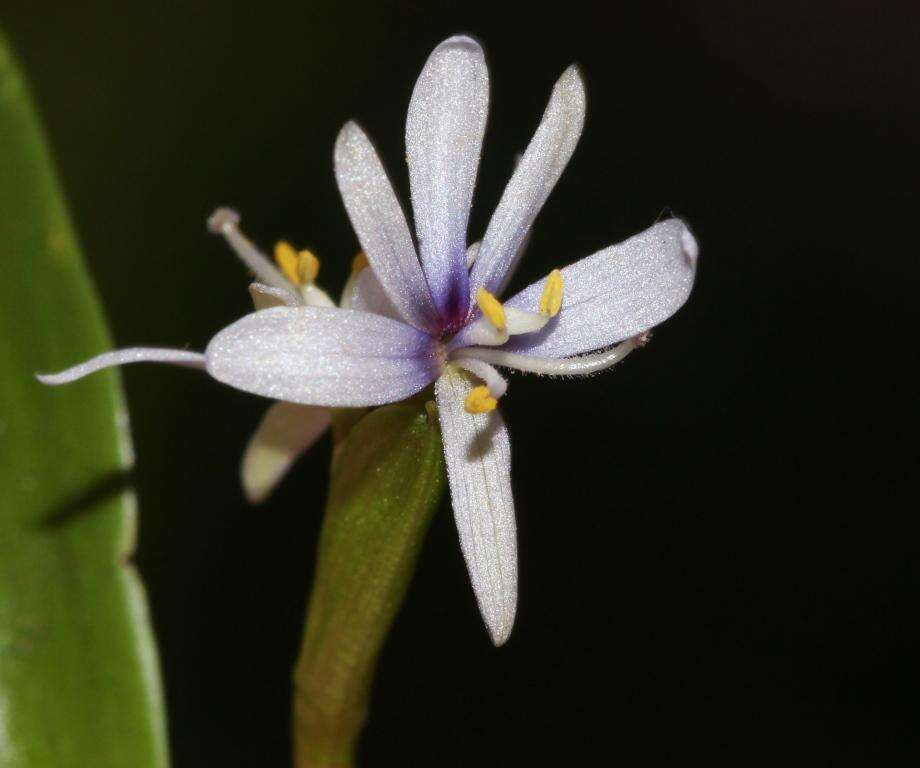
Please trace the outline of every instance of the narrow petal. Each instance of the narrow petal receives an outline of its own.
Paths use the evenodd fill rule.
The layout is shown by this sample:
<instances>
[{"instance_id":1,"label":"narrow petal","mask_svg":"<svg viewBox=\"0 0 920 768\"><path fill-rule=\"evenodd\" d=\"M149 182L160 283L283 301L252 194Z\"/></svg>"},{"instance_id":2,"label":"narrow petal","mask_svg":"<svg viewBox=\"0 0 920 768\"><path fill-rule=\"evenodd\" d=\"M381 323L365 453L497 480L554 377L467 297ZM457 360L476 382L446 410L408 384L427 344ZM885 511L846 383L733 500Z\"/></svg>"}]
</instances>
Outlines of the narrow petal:
<instances>
[{"instance_id":1,"label":"narrow petal","mask_svg":"<svg viewBox=\"0 0 920 768\"><path fill-rule=\"evenodd\" d=\"M644 332L664 321L681 307L689 295L694 281L698 251L696 242L686 225L679 219L674 218L659 223L626 241L578 261L562 270L565 288L560 312L540 332L511 338L505 348L511 351L547 358L567 357L604 348ZM545 282L543 278L509 300L507 306L532 310L538 306Z\"/></svg>"},{"instance_id":2,"label":"narrow petal","mask_svg":"<svg viewBox=\"0 0 920 768\"><path fill-rule=\"evenodd\" d=\"M107 352L70 368L54 374L36 374L36 378L42 383L48 385L60 385L72 382L100 370L111 367L142 362L157 362L196 368L205 368L205 356L200 353L183 350L155 348L128 348Z\"/></svg>"},{"instance_id":3,"label":"narrow petal","mask_svg":"<svg viewBox=\"0 0 920 768\"><path fill-rule=\"evenodd\" d=\"M387 295L404 320L422 330L432 330L436 328L438 316L433 304L426 279L419 262L405 216L383 167L372 144L357 124L349 122L341 130L336 142L334 156L336 179L350 219L369 262Z\"/></svg>"},{"instance_id":4,"label":"narrow petal","mask_svg":"<svg viewBox=\"0 0 920 768\"><path fill-rule=\"evenodd\" d=\"M470 290L473 297L481 287L497 294L504 286L506 276L516 264L516 258L535 219L566 166L575 148L583 128L586 102L584 84L576 66L570 66L556 83L541 122L525 153L506 188L484 236L482 245L470 275Z\"/></svg>"},{"instance_id":5,"label":"narrow petal","mask_svg":"<svg viewBox=\"0 0 920 768\"><path fill-rule=\"evenodd\" d=\"M510 445L506 428L498 410L475 415L465 412L464 403L474 385L464 373L448 368L436 383L436 395L442 429L444 449L455 519L462 549L480 610L494 643L499 646L507 640L514 622L517 598L517 548L514 509L510 480Z\"/></svg>"},{"instance_id":6,"label":"narrow petal","mask_svg":"<svg viewBox=\"0 0 920 768\"><path fill-rule=\"evenodd\" d=\"M349 298L350 308L400 320L400 316L371 268L365 268L356 278Z\"/></svg>"},{"instance_id":7,"label":"narrow petal","mask_svg":"<svg viewBox=\"0 0 920 768\"><path fill-rule=\"evenodd\" d=\"M506 271L504 278L498 286L495 295L500 298L504 293L513 278L519 264L527 250L531 240L533 230L532 229L527 232L512 259Z\"/></svg>"},{"instance_id":8,"label":"narrow petal","mask_svg":"<svg viewBox=\"0 0 920 768\"><path fill-rule=\"evenodd\" d=\"M262 501L271 493L297 457L309 448L330 427L331 411L327 408L283 402L272 404L265 414L245 450L241 465L241 480L244 491L249 501L254 504Z\"/></svg>"},{"instance_id":9,"label":"narrow petal","mask_svg":"<svg viewBox=\"0 0 920 768\"><path fill-rule=\"evenodd\" d=\"M406 143L413 207L421 260L435 304L446 323L462 321L468 308L468 274L466 266L466 232L488 109L488 73L482 48L470 37L458 36L442 42L429 57L415 86L409 108L406 130Z\"/></svg>"},{"instance_id":10,"label":"narrow petal","mask_svg":"<svg viewBox=\"0 0 920 768\"><path fill-rule=\"evenodd\" d=\"M209 373L217 379L238 389L276 399L303 404L336 407L359 407L399 401L423 389L437 376L439 367L431 338L405 323L369 313L335 308L307 307L298 308L276 307L248 315L224 329L211 340L205 353Z\"/></svg>"}]
</instances>

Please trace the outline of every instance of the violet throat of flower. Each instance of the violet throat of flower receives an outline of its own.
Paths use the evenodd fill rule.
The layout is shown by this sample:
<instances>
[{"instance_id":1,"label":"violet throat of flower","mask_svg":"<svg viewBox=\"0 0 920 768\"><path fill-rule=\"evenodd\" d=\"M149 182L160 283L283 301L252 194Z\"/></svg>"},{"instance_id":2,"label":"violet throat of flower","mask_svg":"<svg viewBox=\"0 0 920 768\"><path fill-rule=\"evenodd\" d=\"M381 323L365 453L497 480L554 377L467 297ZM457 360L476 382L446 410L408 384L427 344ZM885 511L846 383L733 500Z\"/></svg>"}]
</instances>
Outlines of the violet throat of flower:
<instances>
[{"instance_id":1,"label":"violet throat of flower","mask_svg":"<svg viewBox=\"0 0 920 768\"><path fill-rule=\"evenodd\" d=\"M319 271L321 261L309 250L298 251L286 241L279 241L274 248L274 266L240 230L240 215L231 208L219 208L208 218L208 228L216 234L221 234L244 263L266 284L297 290L311 289ZM502 345L513 335L536 332L560 312L564 290L564 280L560 269L553 269L548 276L536 312L505 307L496 296L484 288L478 289L475 302L482 316L473 322L476 327L473 337L478 345L488 348ZM490 363L483 359L477 346L450 351L448 336L438 344L436 354L442 367L450 363L483 382L471 390L464 404L466 412L476 415L494 410L507 390L507 382ZM362 250L353 258L351 276L343 293L342 307L348 307L354 287L354 279L369 265L365 254ZM499 356L498 361L509 354L494 350ZM462 352L470 348L475 356Z\"/></svg>"}]
</instances>

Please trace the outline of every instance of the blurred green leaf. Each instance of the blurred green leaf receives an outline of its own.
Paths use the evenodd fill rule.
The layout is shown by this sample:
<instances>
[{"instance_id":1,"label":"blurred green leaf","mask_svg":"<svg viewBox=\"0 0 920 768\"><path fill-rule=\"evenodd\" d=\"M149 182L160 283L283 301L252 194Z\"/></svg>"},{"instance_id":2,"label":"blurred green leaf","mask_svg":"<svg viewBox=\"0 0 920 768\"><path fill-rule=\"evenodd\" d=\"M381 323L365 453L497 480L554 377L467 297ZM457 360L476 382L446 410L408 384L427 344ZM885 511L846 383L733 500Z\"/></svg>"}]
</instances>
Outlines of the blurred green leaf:
<instances>
[{"instance_id":1,"label":"blurred green leaf","mask_svg":"<svg viewBox=\"0 0 920 768\"><path fill-rule=\"evenodd\" d=\"M0 764L5 768L91 768L164 766L168 763L157 664L142 588L129 562L135 534L134 498L125 481L132 457L126 413L116 374L108 372L57 390L36 383L33 372L60 368L111 347L100 310L80 257L45 143L24 81L7 46L0 35L0 446Z\"/></svg>"},{"instance_id":2,"label":"blurred green leaf","mask_svg":"<svg viewBox=\"0 0 920 768\"><path fill-rule=\"evenodd\" d=\"M427 529L444 491L446 481L438 417L433 403L421 399L377 409L352 426L352 413L343 413L336 424L337 441L346 429L347 436L336 448L329 496L320 539L314 583L308 608L305 633L295 674L294 737L297 768L315 768L353 765L356 744L367 715L369 691L377 658L410 582Z\"/></svg>"}]
</instances>

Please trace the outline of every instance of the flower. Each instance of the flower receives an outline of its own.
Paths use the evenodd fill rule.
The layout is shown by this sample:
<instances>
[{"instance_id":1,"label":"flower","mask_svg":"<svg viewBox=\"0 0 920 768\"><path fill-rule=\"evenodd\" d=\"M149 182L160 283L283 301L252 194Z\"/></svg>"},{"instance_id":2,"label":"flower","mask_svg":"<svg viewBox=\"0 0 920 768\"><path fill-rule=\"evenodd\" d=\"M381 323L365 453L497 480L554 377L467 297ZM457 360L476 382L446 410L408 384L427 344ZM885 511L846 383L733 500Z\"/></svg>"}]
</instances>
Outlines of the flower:
<instances>
[{"instance_id":1,"label":"flower","mask_svg":"<svg viewBox=\"0 0 920 768\"><path fill-rule=\"evenodd\" d=\"M218 380L242 390L282 401L268 413L259 432L285 447L289 459L326 427L325 408L374 406L406 399L434 383L453 509L461 545L481 613L496 646L507 640L515 617L517 594L517 544L510 476L510 441L497 405L508 385L496 367L559 376L586 375L608 368L642 344L647 331L673 314L687 299L694 280L698 249L690 230L677 218L658 222L640 234L551 273L503 303L499 301L536 216L570 158L583 128L586 90L577 67L568 68L555 85L539 127L515 169L482 240L467 248L467 225L487 115L488 73L482 48L470 37L454 36L437 46L427 61L411 96L406 129L406 152L416 233L416 241L378 156L364 132L352 121L343 126L334 148L335 174L345 206L371 268L353 277L344 306L337 307L311 283L316 270L292 250L277 255L287 279L244 239L231 212L219 211L210 226L225 235L263 283L252 288L260 309L218 332L203 352L136 348L107 353L61 373L40 378L47 384L62 384L107 366L151 360L200 367Z\"/></svg>"}]
</instances>

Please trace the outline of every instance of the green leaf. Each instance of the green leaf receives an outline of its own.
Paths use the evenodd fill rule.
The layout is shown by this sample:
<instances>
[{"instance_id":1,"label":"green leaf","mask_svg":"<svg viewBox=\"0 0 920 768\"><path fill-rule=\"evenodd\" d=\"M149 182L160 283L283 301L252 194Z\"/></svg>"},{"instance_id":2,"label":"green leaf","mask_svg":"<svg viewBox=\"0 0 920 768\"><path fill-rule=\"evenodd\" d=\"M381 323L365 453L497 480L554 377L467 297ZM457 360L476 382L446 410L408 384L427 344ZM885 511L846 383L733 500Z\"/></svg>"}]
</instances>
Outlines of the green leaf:
<instances>
[{"instance_id":1,"label":"green leaf","mask_svg":"<svg viewBox=\"0 0 920 768\"><path fill-rule=\"evenodd\" d=\"M356 744L367 715L369 691L377 657L411 580L424 537L445 488L445 475L438 418L433 403L422 400L377 409L351 426L351 414L341 414L335 432L349 429L346 439L337 446L302 648L295 673L294 738L297 768L353 765Z\"/></svg>"},{"instance_id":2,"label":"green leaf","mask_svg":"<svg viewBox=\"0 0 920 768\"><path fill-rule=\"evenodd\" d=\"M168 763L157 664L142 588L129 562L135 534L135 501L124 480L132 457L126 413L116 374L108 372L57 390L39 385L33 372L58 369L111 347L93 288L83 266L45 143L24 81L2 36L0 38L0 445L0 764L5 768L91 768L164 766Z\"/></svg>"}]
</instances>

